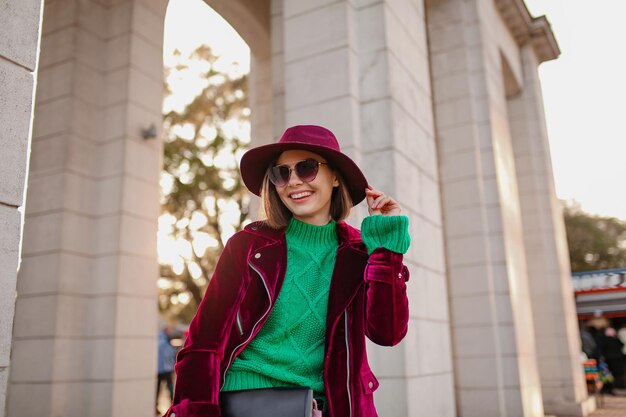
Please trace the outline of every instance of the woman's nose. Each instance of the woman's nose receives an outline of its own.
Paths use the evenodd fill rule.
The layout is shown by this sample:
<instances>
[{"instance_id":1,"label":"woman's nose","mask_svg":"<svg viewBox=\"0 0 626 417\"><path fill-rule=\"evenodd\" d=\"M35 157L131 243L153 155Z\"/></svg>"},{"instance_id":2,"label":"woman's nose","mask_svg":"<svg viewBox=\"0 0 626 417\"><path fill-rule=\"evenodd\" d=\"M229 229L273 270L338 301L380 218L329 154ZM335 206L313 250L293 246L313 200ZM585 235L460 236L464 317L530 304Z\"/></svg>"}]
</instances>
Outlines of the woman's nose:
<instances>
[{"instance_id":1,"label":"woman's nose","mask_svg":"<svg viewBox=\"0 0 626 417\"><path fill-rule=\"evenodd\" d=\"M296 186L302 184L302 180L300 179L296 173L295 169L292 169L290 173L290 175L288 185L291 186Z\"/></svg>"},{"instance_id":2,"label":"woman's nose","mask_svg":"<svg viewBox=\"0 0 626 417\"><path fill-rule=\"evenodd\" d=\"M296 172L295 168L291 168L291 170L289 170L289 182L286 184L292 187L302 184L302 181Z\"/></svg>"}]
</instances>

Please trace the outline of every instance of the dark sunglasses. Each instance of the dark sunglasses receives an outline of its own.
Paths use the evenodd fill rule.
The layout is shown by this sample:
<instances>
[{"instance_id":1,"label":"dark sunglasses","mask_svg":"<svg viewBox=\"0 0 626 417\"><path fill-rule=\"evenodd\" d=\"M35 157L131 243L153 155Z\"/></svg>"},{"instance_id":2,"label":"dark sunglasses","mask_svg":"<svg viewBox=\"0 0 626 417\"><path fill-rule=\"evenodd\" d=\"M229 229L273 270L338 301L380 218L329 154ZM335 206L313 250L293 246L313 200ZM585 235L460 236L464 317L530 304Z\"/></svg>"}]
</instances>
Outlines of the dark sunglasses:
<instances>
[{"instance_id":1,"label":"dark sunglasses","mask_svg":"<svg viewBox=\"0 0 626 417\"><path fill-rule=\"evenodd\" d=\"M318 161L314 159L307 159L297 162L292 168L288 165L277 165L270 168L269 173L269 179L276 187L283 187L287 185L290 179L291 173L294 170L299 179L305 182L310 182L314 180L318 173L320 165L328 163Z\"/></svg>"}]
</instances>

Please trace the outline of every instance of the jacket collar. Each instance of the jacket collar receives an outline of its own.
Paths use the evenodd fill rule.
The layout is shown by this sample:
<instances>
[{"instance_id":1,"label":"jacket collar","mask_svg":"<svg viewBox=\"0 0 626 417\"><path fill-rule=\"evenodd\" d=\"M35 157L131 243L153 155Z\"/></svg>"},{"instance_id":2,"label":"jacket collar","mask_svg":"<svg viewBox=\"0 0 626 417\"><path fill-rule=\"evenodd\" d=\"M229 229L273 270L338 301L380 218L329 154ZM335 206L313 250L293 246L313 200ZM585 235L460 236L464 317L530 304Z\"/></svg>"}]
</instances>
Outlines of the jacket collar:
<instances>
[{"instance_id":1,"label":"jacket collar","mask_svg":"<svg viewBox=\"0 0 626 417\"><path fill-rule=\"evenodd\" d=\"M275 229L270 227L263 221L255 221L245 226L244 230L251 234L270 241L269 243L277 243L283 240L284 238L286 228ZM362 242L359 231L345 222L346 221L338 221L336 228L339 245L340 247L346 245L354 247L358 246L362 246Z\"/></svg>"}]
</instances>

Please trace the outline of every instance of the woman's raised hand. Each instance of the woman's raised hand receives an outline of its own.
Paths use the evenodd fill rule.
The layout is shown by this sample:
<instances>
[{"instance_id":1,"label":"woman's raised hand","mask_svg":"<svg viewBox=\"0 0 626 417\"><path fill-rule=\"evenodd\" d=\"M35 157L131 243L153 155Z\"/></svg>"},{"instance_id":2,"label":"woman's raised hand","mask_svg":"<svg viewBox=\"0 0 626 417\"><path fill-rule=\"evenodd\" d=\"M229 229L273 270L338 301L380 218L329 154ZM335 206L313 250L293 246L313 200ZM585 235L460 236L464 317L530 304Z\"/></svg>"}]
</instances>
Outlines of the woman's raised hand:
<instances>
[{"instance_id":1,"label":"woman's raised hand","mask_svg":"<svg viewBox=\"0 0 626 417\"><path fill-rule=\"evenodd\" d=\"M384 215L389 216L401 214L401 208L397 201L386 195L372 186L369 184L366 190L366 197L369 215Z\"/></svg>"}]
</instances>

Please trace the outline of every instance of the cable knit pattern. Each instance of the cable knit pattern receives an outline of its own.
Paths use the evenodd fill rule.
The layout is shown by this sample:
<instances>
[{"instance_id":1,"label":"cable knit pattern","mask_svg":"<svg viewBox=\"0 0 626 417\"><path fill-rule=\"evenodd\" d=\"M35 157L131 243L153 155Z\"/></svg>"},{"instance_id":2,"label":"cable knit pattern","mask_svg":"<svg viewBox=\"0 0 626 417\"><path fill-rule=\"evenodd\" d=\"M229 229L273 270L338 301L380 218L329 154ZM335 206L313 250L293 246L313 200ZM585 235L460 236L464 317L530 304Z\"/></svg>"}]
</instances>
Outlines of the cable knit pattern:
<instances>
[{"instance_id":1,"label":"cable knit pattern","mask_svg":"<svg viewBox=\"0 0 626 417\"><path fill-rule=\"evenodd\" d=\"M329 290L338 244L334 221L322 227L311 225L292 219L285 233L287 242L288 258L285 280L275 305L266 323L258 334L234 361L226 376L223 391L289 386L311 387L319 396L324 394L323 373L324 341Z\"/></svg>"},{"instance_id":2,"label":"cable knit pattern","mask_svg":"<svg viewBox=\"0 0 626 417\"><path fill-rule=\"evenodd\" d=\"M409 221L407 216L392 216L372 215L364 218L361 227L361 237L368 249L369 255L376 249L381 247L394 252L402 254L406 253L410 244L410 237L408 231L408 227Z\"/></svg>"}]
</instances>

